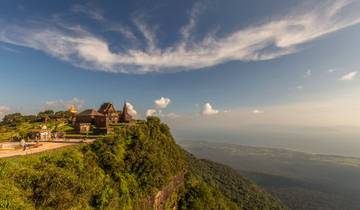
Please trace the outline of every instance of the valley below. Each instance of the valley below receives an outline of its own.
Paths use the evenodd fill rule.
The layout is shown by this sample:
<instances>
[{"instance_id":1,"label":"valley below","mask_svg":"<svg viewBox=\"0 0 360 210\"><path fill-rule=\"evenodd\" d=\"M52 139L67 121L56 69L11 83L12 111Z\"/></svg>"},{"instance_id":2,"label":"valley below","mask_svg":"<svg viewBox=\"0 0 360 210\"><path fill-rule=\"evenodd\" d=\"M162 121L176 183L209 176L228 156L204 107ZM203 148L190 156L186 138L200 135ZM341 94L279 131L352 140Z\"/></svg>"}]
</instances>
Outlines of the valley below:
<instances>
[{"instance_id":1,"label":"valley below","mask_svg":"<svg viewBox=\"0 0 360 210\"><path fill-rule=\"evenodd\" d=\"M177 141L181 146L199 158L203 159L207 159L228 165L266 189L288 206L293 209L302 209L306 210L317 209L358 209L360 205L360 158L329 155L324 155L300 152L282 149L259 147L246 146L233 144L208 142L204 141Z\"/></svg>"}]
</instances>

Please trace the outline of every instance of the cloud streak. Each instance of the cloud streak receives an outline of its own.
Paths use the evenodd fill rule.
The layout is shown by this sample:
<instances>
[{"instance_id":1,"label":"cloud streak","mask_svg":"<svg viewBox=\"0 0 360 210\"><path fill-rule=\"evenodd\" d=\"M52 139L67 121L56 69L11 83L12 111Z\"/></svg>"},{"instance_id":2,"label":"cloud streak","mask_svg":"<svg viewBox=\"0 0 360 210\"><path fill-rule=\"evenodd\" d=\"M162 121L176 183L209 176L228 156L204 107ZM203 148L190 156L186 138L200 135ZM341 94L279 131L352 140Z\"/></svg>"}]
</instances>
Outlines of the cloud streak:
<instances>
[{"instance_id":1,"label":"cloud streak","mask_svg":"<svg viewBox=\"0 0 360 210\"><path fill-rule=\"evenodd\" d=\"M254 115L255 114L264 114L265 112L266 111L256 109L252 111Z\"/></svg>"},{"instance_id":2,"label":"cloud streak","mask_svg":"<svg viewBox=\"0 0 360 210\"><path fill-rule=\"evenodd\" d=\"M82 5L77 4L72 6L71 11L75 13L84 14L88 16L92 19L99 21L101 21L105 20L105 19L101 13L101 12L90 8Z\"/></svg>"},{"instance_id":3,"label":"cloud streak","mask_svg":"<svg viewBox=\"0 0 360 210\"><path fill-rule=\"evenodd\" d=\"M340 79L342 81L349 81L354 80L358 73L357 71L352 71L354 72L351 72L342 76Z\"/></svg>"},{"instance_id":4,"label":"cloud streak","mask_svg":"<svg viewBox=\"0 0 360 210\"><path fill-rule=\"evenodd\" d=\"M50 109L61 110L71 108L69 107L74 106L78 109L81 109L85 104L85 100L79 99L75 97L69 100L50 100L45 102L45 107L46 109Z\"/></svg>"},{"instance_id":5,"label":"cloud streak","mask_svg":"<svg viewBox=\"0 0 360 210\"><path fill-rule=\"evenodd\" d=\"M194 9L191 13L188 24L180 29L181 39L170 46L163 48L158 47L156 33L140 18L134 18L134 24L141 33L147 44L146 49L134 47L120 52L113 52L109 43L104 38L79 28L72 29L49 25L45 28L43 24L36 25L26 24L10 25L6 23L0 23L0 41L7 43L39 50L76 66L88 69L117 73L125 73L142 74L150 72L170 72L186 70L193 70L212 66L234 60L243 62L267 60L298 52L301 45L350 26L360 23L360 12L343 11L355 3L350 0L337 1L333 0L322 1L314 6L304 9L303 12L294 11L283 17L258 25L240 29L223 37L218 37L209 34L199 41L193 42L191 38L191 32L195 26L198 9ZM82 8L78 8L79 12L84 12ZM128 34L133 34L130 30Z\"/></svg>"}]
</instances>

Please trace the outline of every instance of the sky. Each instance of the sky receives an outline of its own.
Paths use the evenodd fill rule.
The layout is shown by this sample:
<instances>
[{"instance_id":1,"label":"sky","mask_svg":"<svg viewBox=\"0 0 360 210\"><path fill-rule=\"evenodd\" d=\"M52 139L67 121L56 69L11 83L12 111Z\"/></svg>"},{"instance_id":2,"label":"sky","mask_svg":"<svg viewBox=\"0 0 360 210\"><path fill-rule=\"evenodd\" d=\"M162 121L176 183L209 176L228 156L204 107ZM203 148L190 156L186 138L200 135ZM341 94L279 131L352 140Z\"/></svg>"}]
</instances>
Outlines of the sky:
<instances>
[{"instance_id":1,"label":"sky","mask_svg":"<svg viewBox=\"0 0 360 210\"><path fill-rule=\"evenodd\" d=\"M183 139L221 140L234 141L241 143L293 148L309 151L360 155L354 151L360 149L360 89L360 0L275 0L271 1L255 0L217 0L179 1L173 0L91 1L0 0L0 117L12 112L35 113L45 109L63 110L74 104L80 109L97 108L104 102L112 102L120 109L124 101L128 102L135 117L142 119L149 115L159 116L170 125L176 137ZM309 146L309 142L320 142L318 148Z\"/></svg>"}]
</instances>

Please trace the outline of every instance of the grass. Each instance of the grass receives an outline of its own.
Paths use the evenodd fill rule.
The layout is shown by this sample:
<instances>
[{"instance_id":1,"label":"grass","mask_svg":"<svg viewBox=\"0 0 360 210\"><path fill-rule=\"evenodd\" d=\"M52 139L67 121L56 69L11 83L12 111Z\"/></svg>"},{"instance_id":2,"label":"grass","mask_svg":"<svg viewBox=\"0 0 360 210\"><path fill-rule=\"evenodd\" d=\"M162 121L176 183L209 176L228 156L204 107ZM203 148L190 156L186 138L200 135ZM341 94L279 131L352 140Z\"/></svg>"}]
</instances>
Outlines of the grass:
<instances>
[{"instance_id":1,"label":"grass","mask_svg":"<svg viewBox=\"0 0 360 210\"><path fill-rule=\"evenodd\" d=\"M19 136L23 136L30 132L31 130L36 128L40 126L42 124L40 123L33 123L25 122L15 126L7 126L5 125L0 127L0 141L6 141L12 138L13 137Z\"/></svg>"}]
</instances>

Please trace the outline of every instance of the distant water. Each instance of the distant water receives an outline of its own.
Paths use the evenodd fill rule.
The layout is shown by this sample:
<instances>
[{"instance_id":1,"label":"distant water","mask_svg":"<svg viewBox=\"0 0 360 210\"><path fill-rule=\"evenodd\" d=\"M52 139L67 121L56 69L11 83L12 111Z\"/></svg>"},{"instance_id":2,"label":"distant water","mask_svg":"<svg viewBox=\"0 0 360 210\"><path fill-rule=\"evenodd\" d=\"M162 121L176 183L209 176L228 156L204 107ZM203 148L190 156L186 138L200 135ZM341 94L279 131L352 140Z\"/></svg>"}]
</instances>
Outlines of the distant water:
<instances>
[{"instance_id":1,"label":"distant water","mask_svg":"<svg viewBox=\"0 0 360 210\"><path fill-rule=\"evenodd\" d=\"M177 140L201 140L245 145L254 146L258 146L289 149L299 151L311 153L325 154L347 156L360 157L360 129L350 128L333 129L327 128L304 128L300 129L289 129L285 130L275 129L246 129L235 131L181 131L175 130L174 134Z\"/></svg>"}]
</instances>

